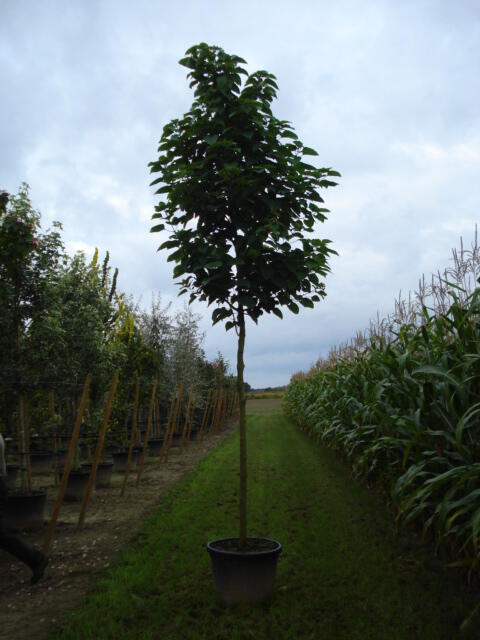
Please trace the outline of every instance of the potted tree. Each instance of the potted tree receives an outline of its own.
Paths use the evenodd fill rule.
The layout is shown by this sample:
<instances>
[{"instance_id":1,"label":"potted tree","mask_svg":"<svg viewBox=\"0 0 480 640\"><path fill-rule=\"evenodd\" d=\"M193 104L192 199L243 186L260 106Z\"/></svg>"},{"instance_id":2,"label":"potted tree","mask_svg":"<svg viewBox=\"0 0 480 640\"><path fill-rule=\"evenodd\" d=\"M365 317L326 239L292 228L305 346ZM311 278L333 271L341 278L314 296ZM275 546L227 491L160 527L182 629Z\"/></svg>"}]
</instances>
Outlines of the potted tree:
<instances>
[{"instance_id":1,"label":"potted tree","mask_svg":"<svg viewBox=\"0 0 480 640\"><path fill-rule=\"evenodd\" d=\"M151 173L157 174L151 185L162 185L155 192L162 198L155 208L153 232L169 231L169 238L158 247L171 251L168 260L175 262L174 277L181 278L180 295L190 291L190 301L199 300L215 305L212 315L213 324L224 320L226 330L234 329L237 334L237 387L239 399L240 460L239 537L208 542L217 590L225 603L265 600L272 594L275 568L281 545L278 541L247 537L246 493L247 489L247 464L245 398L243 372L247 317L256 322L263 313L273 313L282 318L281 306L297 314L300 306L311 307L326 295L322 279L329 271L327 259L333 253L328 240L312 237L316 223L323 222L327 213L317 189L336 185L330 178L341 174L329 168L318 168L304 161L304 156L319 155L301 143L289 122L277 119L272 113L271 104L278 88L274 76L264 70L247 74L244 60L217 47L202 43L189 49L180 63L189 69L188 77L195 96L190 110L180 119L174 119L164 127L158 150L159 158L149 164Z\"/></svg>"},{"instance_id":2,"label":"potted tree","mask_svg":"<svg viewBox=\"0 0 480 640\"><path fill-rule=\"evenodd\" d=\"M56 262L59 250L54 233L40 234L39 213L33 210L29 198L27 185L23 183L17 196L10 197L7 192L0 192L0 305L4 329L0 343L0 365L3 375L12 379L17 393L11 394L17 407L16 414L19 424L18 436L20 448L24 455L26 451L24 400L26 385L25 335L28 324L42 309L39 300L52 267ZM11 491L8 496L5 511L6 520L11 528L39 528L42 524L47 490L33 490L27 487L26 474L22 473L21 491ZM14 433L11 418L14 407L12 402L6 405L6 420L7 432ZM47 257L46 247L51 253Z\"/></svg>"}]
</instances>

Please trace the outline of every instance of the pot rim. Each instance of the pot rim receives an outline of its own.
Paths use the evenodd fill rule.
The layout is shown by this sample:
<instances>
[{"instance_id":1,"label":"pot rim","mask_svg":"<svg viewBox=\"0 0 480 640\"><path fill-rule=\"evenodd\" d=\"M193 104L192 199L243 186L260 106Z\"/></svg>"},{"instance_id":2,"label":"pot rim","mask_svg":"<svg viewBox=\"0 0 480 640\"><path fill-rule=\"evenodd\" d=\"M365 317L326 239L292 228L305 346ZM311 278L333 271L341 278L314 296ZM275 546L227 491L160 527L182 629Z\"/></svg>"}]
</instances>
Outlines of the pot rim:
<instances>
[{"instance_id":1,"label":"pot rim","mask_svg":"<svg viewBox=\"0 0 480 640\"><path fill-rule=\"evenodd\" d=\"M19 489L8 491L8 498L21 498L28 497L26 498L37 497L47 495L47 488L37 488L39 489L25 490Z\"/></svg>"},{"instance_id":2,"label":"pot rim","mask_svg":"<svg viewBox=\"0 0 480 640\"><path fill-rule=\"evenodd\" d=\"M209 541L206 546L209 553L212 554L217 554L226 556L243 557L253 557L273 555L278 555L282 550L282 546L280 542L276 540L264 537L250 536L246 540L258 540L271 542L275 544L276 548L256 551L249 551L245 552L221 549L213 547L213 544L226 541L237 540L240 538L236 537L222 538Z\"/></svg>"}]
</instances>

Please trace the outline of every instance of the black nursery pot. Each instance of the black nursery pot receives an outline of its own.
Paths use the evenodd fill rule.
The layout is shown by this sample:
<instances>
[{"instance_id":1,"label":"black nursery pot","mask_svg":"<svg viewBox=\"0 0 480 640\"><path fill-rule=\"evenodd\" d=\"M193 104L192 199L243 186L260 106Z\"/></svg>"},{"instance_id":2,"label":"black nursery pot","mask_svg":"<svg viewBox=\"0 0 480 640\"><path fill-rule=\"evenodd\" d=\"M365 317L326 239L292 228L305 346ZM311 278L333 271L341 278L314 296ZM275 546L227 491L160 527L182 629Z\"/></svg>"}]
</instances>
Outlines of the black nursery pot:
<instances>
[{"instance_id":1,"label":"black nursery pot","mask_svg":"<svg viewBox=\"0 0 480 640\"><path fill-rule=\"evenodd\" d=\"M15 489L20 469L20 465L16 464L7 464L6 466L7 474L6 479L7 489L11 491Z\"/></svg>"},{"instance_id":2,"label":"black nursery pot","mask_svg":"<svg viewBox=\"0 0 480 640\"><path fill-rule=\"evenodd\" d=\"M172 437L172 446L177 446L181 443L182 437L182 433L174 433Z\"/></svg>"},{"instance_id":3,"label":"black nursery pot","mask_svg":"<svg viewBox=\"0 0 480 640\"><path fill-rule=\"evenodd\" d=\"M90 473L88 470L84 469L78 470L71 470L68 479L64 497L64 501L72 502L81 501L87 489Z\"/></svg>"},{"instance_id":4,"label":"black nursery pot","mask_svg":"<svg viewBox=\"0 0 480 640\"><path fill-rule=\"evenodd\" d=\"M211 541L206 545L211 559L216 591L222 601L227 605L232 605L242 603L258 603L266 601L272 597L277 563L282 547L278 541L265 538L247 538L247 551L238 551L238 538L229 538Z\"/></svg>"},{"instance_id":5,"label":"black nursery pot","mask_svg":"<svg viewBox=\"0 0 480 640\"><path fill-rule=\"evenodd\" d=\"M57 460L57 464L60 465L65 465L65 464L67 460L68 453L68 449L64 448L60 448L62 449L57 449L57 454L56 452Z\"/></svg>"},{"instance_id":6,"label":"black nursery pot","mask_svg":"<svg viewBox=\"0 0 480 640\"><path fill-rule=\"evenodd\" d=\"M112 454L113 462L113 467L114 471L124 473L126 469L128 457L128 450L124 451L117 451ZM135 467L137 460L137 453L134 448L132 452L131 469Z\"/></svg>"},{"instance_id":7,"label":"black nursery pot","mask_svg":"<svg viewBox=\"0 0 480 640\"><path fill-rule=\"evenodd\" d=\"M8 494L4 512L5 522L7 529L20 530L33 530L40 529L43 525L47 493L46 489L27 492L12 492Z\"/></svg>"},{"instance_id":8,"label":"black nursery pot","mask_svg":"<svg viewBox=\"0 0 480 640\"><path fill-rule=\"evenodd\" d=\"M158 457L161 453L164 442L164 438L151 438L148 442L148 447L149 455Z\"/></svg>"},{"instance_id":9,"label":"black nursery pot","mask_svg":"<svg viewBox=\"0 0 480 640\"><path fill-rule=\"evenodd\" d=\"M53 459L53 453L45 451L37 451L33 452L30 452L30 463L32 471L40 473L49 473L52 467Z\"/></svg>"},{"instance_id":10,"label":"black nursery pot","mask_svg":"<svg viewBox=\"0 0 480 640\"><path fill-rule=\"evenodd\" d=\"M100 461L98 464L97 471L95 479L95 488L109 488L111 480L113 468L113 462L104 461ZM81 468L87 470L90 475L93 463L83 463Z\"/></svg>"},{"instance_id":11,"label":"black nursery pot","mask_svg":"<svg viewBox=\"0 0 480 640\"><path fill-rule=\"evenodd\" d=\"M199 432L199 428L192 428L190 432L190 440L192 441L196 439L198 435Z\"/></svg>"}]
</instances>

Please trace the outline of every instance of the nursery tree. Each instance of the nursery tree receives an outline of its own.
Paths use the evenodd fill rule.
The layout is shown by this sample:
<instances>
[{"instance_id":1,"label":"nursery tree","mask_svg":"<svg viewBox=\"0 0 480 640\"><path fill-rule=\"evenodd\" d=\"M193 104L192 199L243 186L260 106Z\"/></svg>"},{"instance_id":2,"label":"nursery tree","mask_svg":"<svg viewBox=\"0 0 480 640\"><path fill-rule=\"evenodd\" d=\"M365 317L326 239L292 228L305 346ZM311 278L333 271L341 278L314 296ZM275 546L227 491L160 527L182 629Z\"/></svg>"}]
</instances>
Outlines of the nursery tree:
<instances>
[{"instance_id":1,"label":"nursery tree","mask_svg":"<svg viewBox=\"0 0 480 640\"><path fill-rule=\"evenodd\" d=\"M190 302L197 299L215 305L212 315L213 324L223 320L227 330L234 328L238 334L237 371L240 417L240 547L244 549L246 538L246 449L244 371L244 351L247 317L256 322L263 313L273 313L282 318L282 306L297 314L300 306L311 307L326 295L322 279L329 270L327 259L333 253L328 240L312 237L316 222L324 222L327 211L317 189L336 185L330 178L341 174L328 168L318 168L304 161L304 156L317 156L316 151L302 144L288 121L280 120L273 115L271 105L278 89L274 75L262 70L248 75L243 58L228 54L220 48L202 43L189 49L180 63L189 69L190 87L194 88L194 101L189 111L180 119L174 119L164 127L158 150L159 158L150 164L151 172L159 174L151 185L162 184L156 193L164 197L155 207L153 232L169 231L169 239L158 248L171 250L168 260L175 262L174 277L181 278L181 294L190 291Z\"/></svg>"}]
</instances>

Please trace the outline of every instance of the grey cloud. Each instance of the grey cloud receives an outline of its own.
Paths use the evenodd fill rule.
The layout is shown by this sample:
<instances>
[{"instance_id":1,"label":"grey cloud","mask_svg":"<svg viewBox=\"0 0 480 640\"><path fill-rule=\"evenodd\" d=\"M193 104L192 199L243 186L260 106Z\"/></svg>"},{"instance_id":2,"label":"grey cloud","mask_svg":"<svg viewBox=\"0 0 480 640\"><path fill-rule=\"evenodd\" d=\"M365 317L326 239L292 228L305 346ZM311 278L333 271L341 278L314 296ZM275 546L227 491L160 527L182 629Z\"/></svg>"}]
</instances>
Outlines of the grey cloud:
<instances>
[{"instance_id":1,"label":"grey cloud","mask_svg":"<svg viewBox=\"0 0 480 640\"><path fill-rule=\"evenodd\" d=\"M321 353L368 325L370 317L390 311L397 292L415 287L421 273L445 266L460 234L472 233L479 206L480 119L477 106L479 98L480 14L476 0L454 3L443 1L380 1L360 4L354 0L320 5L306 1L185 3L168 6L144 0L134 3L112 1L72 3L46 1L41 3L8 0L0 6L0 63L2 67L2 99L0 103L0 187L15 192L22 179L31 183L33 203L43 212L46 223L57 217L64 223L66 241L110 250L112 262L120 267L120 286L148 305L151 291L160 290L164 299L181 306L166 257L155 252L160 240L148 233L155 200L146 164L154 158L163 125L189 108L192 100L184 69L177 64L185 49L202 39L245 57L249 69L266 68L277 76L280 89L274 113L292 122L301 140L319 151L318 163L342 171L340 186L322 194L332 214L318 234L331 238L341 256L332 260L332 273L327 280L328 297L313 310L294 316L286 311L284 321L262 316L258 327L249 327L246 357L246 378L254 387L285 383L293 371L310 366ZM210 310L198 305L207 334L206 349L210 357L220 348L235 366L235 334L210 325Z\"/></svg>"}]
</instances>

